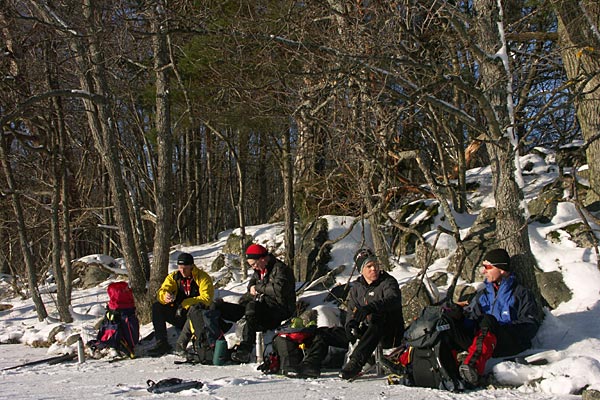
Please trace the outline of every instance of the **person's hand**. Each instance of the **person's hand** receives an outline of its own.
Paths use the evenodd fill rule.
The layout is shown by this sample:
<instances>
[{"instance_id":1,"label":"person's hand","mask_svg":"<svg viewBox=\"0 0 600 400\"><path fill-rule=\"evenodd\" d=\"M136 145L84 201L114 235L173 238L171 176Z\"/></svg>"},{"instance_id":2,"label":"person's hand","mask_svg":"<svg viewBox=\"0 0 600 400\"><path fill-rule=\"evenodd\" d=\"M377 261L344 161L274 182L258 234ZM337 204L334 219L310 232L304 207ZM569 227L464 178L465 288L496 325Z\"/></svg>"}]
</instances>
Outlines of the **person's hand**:
<instances>
[{"instance_id":1,"label":"person's hand","mask_svg":"<svg viewBox=\"0 0 600 400\"><path fill-rule=\"evenodd\" d=\"M373 311L371 306L367 305L360 307L358 307L354 312L354 319L360 323L367 319L367 318Z\"/></svg>"},{"instance_id":2,"label":"person's hand","mask_svg":"<svg viewBox=\"0 0 600 400\"><path fill-rule=\"evenodd\" d=\"M479 325L482 330L486 328L489 332L496 333L498 330L499 324L497 320L494 316L490 314L485 314L487 315L484 315L479 324Z\"/></svg>"},{"instance_id":3,"label":"person's hand","mask_svg":"<svg viewBox=\"0 0 600 400\"><path fill-rule=\"evenodd\" d=\"M359 330L359 324L360 323L355 320L352 320L348 321L345 327L346 335L347 338L350 343L355 343L358 338L360 333Z\"/></svg>"},{"instance_id":4,"label":"person's hand","mask_svg":"<svg viewBox=\"0 0 600 400\"><path fill-rule=\"evenodd\" d=\"M254 285L250 287L249 291L252 296L255 296L259 293L256 290L256 289L255 285Z\"/></svg>"},{"instance_id":5,"label":"person's hand","mask_svg":"<svg viewBox=\"0 0 600 400\"><path fill-rule=\"evenodd\" d=\"M448 303L443 306L443 310L444 314L448 316L450 318L455 320L459 320L462 319L463 315L463 310L461 306L457 304L453 303Z\"/></svg>"},{"instance_id":6,"label":"person's hand","mask_svg":"<svg viewBox=\"0 0 600 400\"><path fill-rule=\"evenodd\" d=\"M165 299L166 303L171 303L175 300L175 296L171 293L169 292L165 295Z\"/></svg>"}]
</instances>

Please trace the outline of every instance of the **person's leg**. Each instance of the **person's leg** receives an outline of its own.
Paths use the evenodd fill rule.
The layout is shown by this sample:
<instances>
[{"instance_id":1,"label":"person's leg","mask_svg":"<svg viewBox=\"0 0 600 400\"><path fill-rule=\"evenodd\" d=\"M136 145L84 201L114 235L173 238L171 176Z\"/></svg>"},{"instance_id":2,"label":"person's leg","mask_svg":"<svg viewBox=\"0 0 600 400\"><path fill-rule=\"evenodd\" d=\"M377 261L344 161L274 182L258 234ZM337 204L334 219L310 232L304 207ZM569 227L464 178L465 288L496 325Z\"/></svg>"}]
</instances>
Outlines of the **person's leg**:
<instances>
[{"instance_id":1,"label":"person's leg","mask_svg":"<svg viewBox=\"0 0 600 400\"><path fill-rule=\"evenodd\" d=\"M175 308L169 305L165 305L159 302L155 302L152 307L152 320L155 334L155 338L157 342L162 341L167 341L167 332L166 323L174 318Z\"/></svg>"},{"instance_id":2,"label":"person's leg","mask_svg":"<svg viewBox=\"0 0 600 400\"><path fill-rule=\"evenodd\" d=\"M346 336L345 329L340 327L328 328L318 328L316 334L311 343L300 365L298 373L302 377L316 377L320 376L321 364L328 354L329 346L343 348L347 348L349 343Z\"/></svg>"},{"instance_id":3,"label":"person's leg","mask_svg":"<svg viewBox=\"0 0 600 400\"><path fill-rule=\"evenodd\" d=\"M228 321L236 322L244 316L245 310L245 306L243 305L221 301L214 302L214 308L218 310L221 314L221 318Z\"/></svg>"},{"instance_id":4,"label":"person's leg","mask_svg":"<svg viewBox=\"0 0 600 400\"><path fill-rule=\"evenodd\" d=\"M359 365L361 369L365 365L369 358L373 353L381 339L384 331L384 323L370 323L365 331L360 338L357 345L350 356L350 360Z\"/></svg>"},{"instance_id":5,"label":"person's leg","mask_svg":"<svg viewBox=\"0 0 600 400\"><path fill-rule=\"evenodd\" d=\"M261 302L249 301L244 308L244 320L241 327L241 341L235 352L232 355L232 360L242 363L246 363L250 361L251 355L256 343L256 332L265 330L279 325L278 321L274 324L275 311L271 309L265 304Z\"/></svg>"},{"instance_id":6,"label":"person's leg","mask_svg":"<svg viewBox=\"0 0 600 400\"><path fill-rule=\"evenodd\" d=\"M462 364L459 368L459 372L462 378L467 382L473 385L478 385L479 377L484 374L487 361L493 356L497 343L497 338L496 333L500 331L500 326L494 317L490 315L485 315L480 324L481 329L476 335L468 349L468 354Z\"/></svg>"},{"instance_id":7,"label":"person's leg","mask_svg":"<svg viewBox=\"0 0 600 400\"><path fill-rule=\"evenodd\" d=\"M187 347L189 342L192 337L192 333L189 318L185 323L176 343L175 352L181 356L185 356Z\"/></svg>"},{"instance_id":8,"label":"person's leg","mask_svg":"<svg viewBox=\"0 0 600 400\"><path fill-rule=\"evenodd\" d=\"M171 351L171 347L168 342L167 335L166 322L174 319L175 308L169 305L165 305L159 302L154 302L152 309L152 320L155 333L155 341L156 343L154 347L148 351L148 354L153 357L159 357L168 352Z\"/></svg>"},{"instance_id":9,"label":"person's leg","mask_svg":"<svg viewBox=\"0 0 600 400\"><path fill-rule=\"evenodd\" d=\"M356 346L350 355L348 362L343 367L338 376L343 379L353 379L359 374L378 344L381 339L384 329L381 323L375 323L371 322L360 337Z\"/></svg>"}]
</instances>

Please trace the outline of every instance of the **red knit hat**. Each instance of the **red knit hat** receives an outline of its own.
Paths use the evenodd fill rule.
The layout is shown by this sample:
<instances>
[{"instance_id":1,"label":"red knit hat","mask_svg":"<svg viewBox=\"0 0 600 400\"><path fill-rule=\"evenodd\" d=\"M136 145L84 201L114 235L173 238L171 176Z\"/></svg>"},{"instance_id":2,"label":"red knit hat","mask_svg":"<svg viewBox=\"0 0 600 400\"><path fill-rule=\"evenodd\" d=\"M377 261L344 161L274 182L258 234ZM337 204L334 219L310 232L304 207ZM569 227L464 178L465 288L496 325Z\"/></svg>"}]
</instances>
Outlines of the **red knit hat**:
<instances>
[{"instance_id":1,"label":"red knit hat","mask_svg":"<svg viewBox=\"0 0 600 400\"><path fill-rule=\"evenodd\" d=\"M246 250L246 258L251 259L258 259L268 255L268 252L266 248L260 245L256 244L251 244Z\"/></svg>"}]
</instances>

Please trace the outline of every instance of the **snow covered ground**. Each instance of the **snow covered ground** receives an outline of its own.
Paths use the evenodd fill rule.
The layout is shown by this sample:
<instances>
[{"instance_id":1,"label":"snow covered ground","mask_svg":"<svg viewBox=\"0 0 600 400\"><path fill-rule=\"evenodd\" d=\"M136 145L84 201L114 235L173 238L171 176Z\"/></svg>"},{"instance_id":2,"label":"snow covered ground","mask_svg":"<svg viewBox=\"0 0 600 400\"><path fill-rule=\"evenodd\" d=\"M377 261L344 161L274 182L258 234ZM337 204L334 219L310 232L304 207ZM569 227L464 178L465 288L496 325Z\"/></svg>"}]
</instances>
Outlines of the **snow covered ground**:
<instances>
[{"instance_id":1,"label":"snow covered ground","mask_svg":"<svg viewBox=\"0 0 600 400\"><path fill-rule=\"evenodd\" d=\"M549 230L580 220L572 203L560 203L557 215L550 224L533 224L529 227L532 249L540 267L545 271L561 270L565 281L574 294L572 300L547 313L547 317L534 342L534 351L556 350L548 365L538 366L501 362L489 367L497 381L513 387L480 390L463 393L452 393L429 389L388 385L385 378L371 374L350 383L337 379L337 371L326 372L320 379L299 380L264 374L256 370L257 364L223 366L175 365L176 356L170 355L155 359L143 358L113 362L89 359L80 364L76 360L55 365L43 364L1 371L0 377L0 399L158 398L191 397L210 399L236 399L243 398L267 400L324 399L354 400L400 398L423 399L575 399L583 388L600 389L600 275L594 250L577 248L565 235L558 244L544 239ZM107 299L106 282L94 288L75 291L73 295L74 323L65 325L63 331L55 333L60 324L55 318L53 295L47 290L43 297L51 317L39 323L30 300L0 298L0 304L8 304L13 307L0 313L0 343L19 343L0 345L0 369L66 352L76 352L76 344L67 347L63 341L74 334L80 334L85 341L95 338L94 325L103 314ZM205 385L200 389L191 389L175 394L154 395L147 391L147 380L157 381L172 377L202 381ZM362 227L359 223L352 233L333 247L330 266L351 265L352 255L362 240ZM179 249L193 254L197 265L207 270L220 251L229 232L225 232L217 242ZM277 252L281 250L283 230L280 224L249 227L248 232L260 243ZM526 197L530 197L556 176L540 158L532 158L536 167L526 177ZM486 188L490 188L489 169L470 170L469 179L480 181L482 189L470 199L486 206L494 203ZM392 273L402 285L418 273L403 260L394 258ZM351 218L329 216L330 238L340 236L349 225ZM245 283L238 281L218 291L217 296L229 296L245 291ZM322 302L322 293L306 292L305 299L315 306ZM32 346L48 340L54 334L58 342L48 348ZM472 216L461 216L459 222L465 231L473 220ZM442 259L433 264L431 271L444 270L448 260ZM337 277L341 284L348 279L351 267ZM151 326L142 326L142 337L151 331ZM171 257L173 270L177 255L176 251ZM8 283L0 281L0 289ZM597 235L598 226L592 225ZM221 272L212 275L217 279Z\"/></svg>"}]
</instances>

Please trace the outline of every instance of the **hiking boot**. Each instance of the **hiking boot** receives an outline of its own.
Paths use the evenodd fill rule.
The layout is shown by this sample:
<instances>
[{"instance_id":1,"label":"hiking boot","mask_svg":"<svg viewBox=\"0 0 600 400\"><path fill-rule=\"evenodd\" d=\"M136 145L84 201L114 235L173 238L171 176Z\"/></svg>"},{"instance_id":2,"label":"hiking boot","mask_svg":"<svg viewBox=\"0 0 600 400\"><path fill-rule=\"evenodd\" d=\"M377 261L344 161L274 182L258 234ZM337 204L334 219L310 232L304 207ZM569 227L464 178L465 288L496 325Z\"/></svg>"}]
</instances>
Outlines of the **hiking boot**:
<instances>
[{"instance_id":1,"label":"hiking boot","mask_svg":"<svg viewBox=\"0 0 600 400\"><path fill-rule=\"evenodd\" d=\"M187 358L188 354L187 350L185 348L178 344L176 344L174 354L182 358Z\"/></svg>"},{"instance_id":2,"label":"hiking boot","mask_svg":"<svg viewBox=\"0 0 600 400\"><path fill-rule=\"evenodd\" d=\"M406 374L406 369L401 363L397 362L395 362L386 357L382 357L380 360L380 364L383 368L386 373L389 374L402 375Z\"/></svg>"},{"instance_id":3,"label":"hiking boot","mask_svg":"<svg viewBox=\"0 0 600 400\"><path fill-rule=\"evenodd\" d=\"M302 364L297 367L297 369L298 377L303 378L319 378L321 373L320 368L314 366L309 364Z\"/></svg>"},{"instance_id":4,"label":"hiking boot","mask_svg":"<svg viewBox=\"0 0 600 400\"><path fill-rule=\"evenodd\" d=\"M172 350L172 348L166 340L158 340L155 345L155 346L148 350L148 356L153 357L160 357L168 353Z\"/></svg>"},{"instance_id":5,"label":"hiking boot","mask_svg":"<svg viewBox=\"0 0 600 400\"><path fill-rule=\"evenodd\" d=\"M350 380L355 378L359 375L362 370L362 366L358 363L352 359L350 359L350 360L342 369L339 373L339 377L342 379L346 380Z\"/></svg>"},{"instance_id":6,"label":"hiking boot","mask_svg":"<svg viewBox=\"0 0 600 400\"><path fill-rule=\"evenodd\" d=\"M462 379L466 382L470 384L470 385L477 386L479 379L479 375L474 367L470 365L466 364L462 364L459 368L459 374Z\"/></svg>"},{"instance_id":7,"label":"hiking boot","mask_svg":"<svg viewBox=\"0 0 600 400\"><path fill-rule=\"evenodd\" d=\"M458 353L456 356L456 360L459 365L463 363L464 363L465 359L467 358L469 353L466 351L465 351Z\"/></svg>"},{"instance_id":8,"label":"hiking boot","mask_svg":"<svg viewBox=\"0 0 600 400\"><path fill-rule=\"evenodd\" d=\"M237 351L231 354L231 359L236 362L239 363L249 363L251 358L251 353L248 351L242 349L238 349Z\"/></svg>"}]
</instances>

